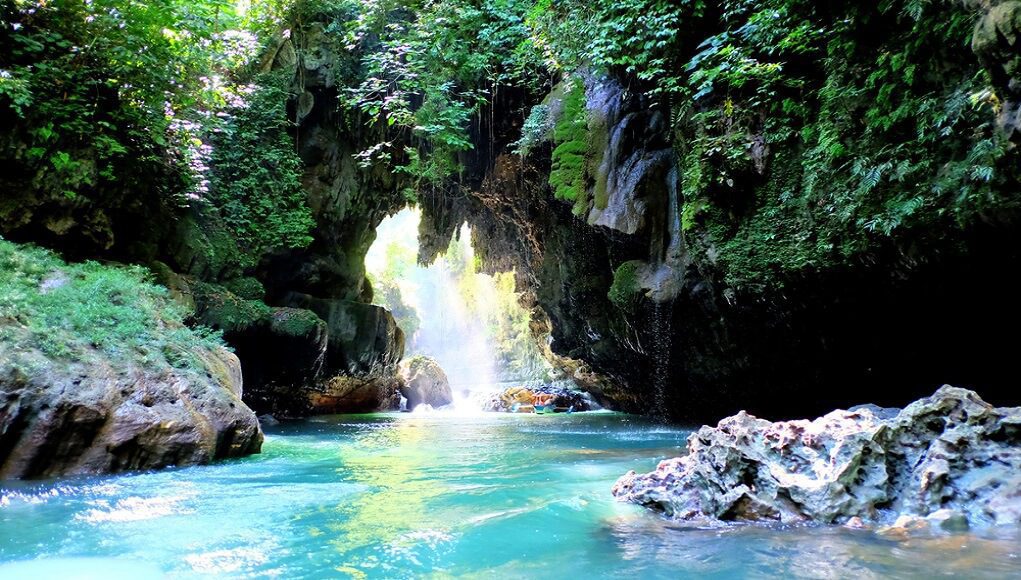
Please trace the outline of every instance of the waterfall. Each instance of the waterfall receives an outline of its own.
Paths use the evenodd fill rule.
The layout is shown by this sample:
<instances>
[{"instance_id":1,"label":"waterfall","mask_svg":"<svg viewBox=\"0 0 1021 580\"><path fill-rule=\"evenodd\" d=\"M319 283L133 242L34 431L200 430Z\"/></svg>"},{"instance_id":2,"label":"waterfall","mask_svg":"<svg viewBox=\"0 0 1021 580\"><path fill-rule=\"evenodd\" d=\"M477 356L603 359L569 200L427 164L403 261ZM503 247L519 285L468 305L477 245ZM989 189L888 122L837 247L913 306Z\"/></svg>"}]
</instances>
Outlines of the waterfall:
<instances>
[{"instance_id":1,"label":"waterfall","mask_svg":"<svg viewBox=\"0 0 1021 580\"><path fill-rule=\"evenodd\" d=\"M469 226L464 223L444 254L428 265L418 264L418 233L421 216L419 209L409 208L385 219L377 229L377 239L366 256L366 268L375 288L375 301L392 312L406 334L406 356L421 355L435 359L446 373L458 407L471 406L480 393L491 392L503 386L517 385L546 378L550 368L528 331L529 315L519 304L512 273L484 274L479 272Z\"/></svg>"}]
</instances>

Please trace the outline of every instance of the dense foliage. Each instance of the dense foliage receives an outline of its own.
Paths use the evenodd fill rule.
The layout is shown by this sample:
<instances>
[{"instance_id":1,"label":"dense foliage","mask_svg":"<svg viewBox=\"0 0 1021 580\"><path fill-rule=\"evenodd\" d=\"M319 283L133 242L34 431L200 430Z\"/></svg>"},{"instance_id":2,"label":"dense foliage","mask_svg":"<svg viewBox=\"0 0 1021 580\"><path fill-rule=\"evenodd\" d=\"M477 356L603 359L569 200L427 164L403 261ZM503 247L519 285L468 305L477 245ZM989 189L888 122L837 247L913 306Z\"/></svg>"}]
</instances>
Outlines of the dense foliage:
<instances>
[{"instance_id":1,"label":"dense foliage","mask_svg":"<svg viewBox=\"0 0 1021 580\"><path fill-rule=\"evenodd\" d=\"M286 81L253 86L250 66L261 48L261 40L248 30L266 30L277 5L257 2L243 15L232 2L214 0L143 3L130 0L61 0L50 2L17 1L3 3L0 36L0 116L4 121L0 157L6 166L2 184L6 192L0 206L0 224L9 231L28 225L32 209L43 208L43 214L66 214L60 226L46 225L53 233L87 239L106 250L116 242L116 231L134 227L132 219L174 220L186 206L200 209L208 219L221 219L241 247L230 259L249 264L266 249L306 245L312 222L298 182L300 163L287 132Z\"/></svg>"},{"instance_id":2,"label":"dense foliage","mask_svg":"<svg viewBox=\"0 0 1021 580\"><path fill-rule=\"evenodd\" d=\"M325 104L358 149L357 162L400 175L409 202L425 189L453 190L471 148L498 143L549 170L550 193L584 219L608 202L591 177L607 135L598 134L589 93L595 79L612 76L645 106L663 114L681 187L677 206L689 256L707 277L743 289L764 289L802 275L880 262L879 253L901 256L919 247L941 249L967 238L962 232L1002 219L1019 208L1012 146L994 125L1005 101L969 47L978 11L953 0L884 0L874 3L791 0L626 0L600 3L581 0L308 0L241 3L213 0L142 3L131 0L9 0L0 5L0 158L6 170L0 178L0 233L35 227L25 237L78 232L102 253L115 244L116 223L135 222L133 231L178 222L204 248L185 259L213 283L252 274L267 253L310 245L314 221L301 181L303 168L295 146L307 70L330 67L329 80L314 89L337 101ZM610 299L627 312L637 301L639 261L614 262ZM394 275L374 280L378 299L407 309ZM526 336L527 318L488 319L499 336ZM287 41L295 61L274 71L262 56ZM332 63L317 63L308 39L333 44ZM410 335L416 327L408 309L401 317ZM317 211L363 211L373 203ZM498 126L516 135L483 135Z\"/></svg>"},{"instance_id":3,"label":"dense foliage","mask_svg":"<svg viewBox=\"0 0 1021 580\"><path fill-rule=\"evenodd\" d=\"M50 251L0 240L0 342L12 349L4 356L25 356L27 361L35 351L57 359L91 362L99 358L155 368L165 366L188 367L198 362L196 350L215 348L223 345L218 336L203 328L186 328L183 323L186 312L168 297L167 290L149 282L144 270L138 267L109 266L93 262L67 264Z\"/></svg>"}]
</instances>

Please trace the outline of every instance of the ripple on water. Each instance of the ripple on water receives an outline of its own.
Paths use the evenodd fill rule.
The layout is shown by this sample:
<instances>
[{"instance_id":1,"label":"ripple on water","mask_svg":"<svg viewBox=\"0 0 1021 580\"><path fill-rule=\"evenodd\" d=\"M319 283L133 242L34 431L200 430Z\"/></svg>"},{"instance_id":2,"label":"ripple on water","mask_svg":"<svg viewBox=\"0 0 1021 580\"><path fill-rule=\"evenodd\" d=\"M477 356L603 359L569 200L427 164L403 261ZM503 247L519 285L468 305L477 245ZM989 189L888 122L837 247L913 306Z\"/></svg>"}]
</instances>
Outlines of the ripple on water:
<instances>
[{"instance_id":1,"label":"ripple on water","mask_svg":"<svg viewBox=\"0 0 1021 580\"><path fill-rule=\"evenodd\" d=\"M38 566L74 571L121 566L126 572L105 574L101 578L146 578L159 573L188 578L333 578L404 578L428 575L475 578L633 577L637 578L924 577L950 574L964 577L1021 578L1017 531L892 541L866 532L827 527L699 526L675 524L641 508L614 501L608 490L626 470L650 471L660 459L677 454L690 431L647 424L636 419L604 413L549 417L503 415L470 419L433 416L328 417L305 423L286 423L270 430L262 455L208 466L120 476L16 484L0 489L0 563L0 574L0 578L60 578Z\"/></svg>"}]
</instances>

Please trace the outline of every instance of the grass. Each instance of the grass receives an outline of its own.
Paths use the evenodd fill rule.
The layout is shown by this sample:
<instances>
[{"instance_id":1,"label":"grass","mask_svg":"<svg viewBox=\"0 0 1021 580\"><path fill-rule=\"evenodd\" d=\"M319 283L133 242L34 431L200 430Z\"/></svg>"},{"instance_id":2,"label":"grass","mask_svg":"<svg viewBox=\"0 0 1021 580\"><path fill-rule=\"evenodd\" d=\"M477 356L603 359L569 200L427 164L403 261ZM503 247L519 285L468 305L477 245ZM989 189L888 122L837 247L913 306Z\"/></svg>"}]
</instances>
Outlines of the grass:
<instances>
[{"instance_id":1,"label":"grass","mask_svg":"<svg viewBox=\"0 0 1021 580\"><path fill-rule=\"evenodd\" d=\"M19 245L0 239L0 340L9 352L22 353L41 352L51 359L87 362L102 358L122 363L153 367L193 368L200 364L195 351L223 345L219 335L205 328L189 328L183 323L188 313L169 297L167 290L149 281L147 271L140 267L109 265L92 262L68 264L51 251L27 245Z\"/></svg>"}]
</instances>

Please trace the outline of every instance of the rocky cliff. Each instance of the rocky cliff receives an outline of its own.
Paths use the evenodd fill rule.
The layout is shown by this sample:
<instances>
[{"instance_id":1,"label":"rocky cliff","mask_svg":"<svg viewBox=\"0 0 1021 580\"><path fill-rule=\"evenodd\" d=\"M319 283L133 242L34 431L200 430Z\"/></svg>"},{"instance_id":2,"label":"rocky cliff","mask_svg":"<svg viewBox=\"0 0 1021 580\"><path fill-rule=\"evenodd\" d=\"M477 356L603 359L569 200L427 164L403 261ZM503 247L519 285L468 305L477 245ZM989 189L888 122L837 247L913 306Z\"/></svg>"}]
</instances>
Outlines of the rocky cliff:
<instances>
[{"instance_id":1,"label":"rocky cliff","mask_svg":"<svg viewBox=\"0 0 1021 580\"><path fill-rule=\"evenodd\" d=\"M260 452L263 436L256 416L243 401L241 362L216 337L184 327L184 315L163 289L146 282L140 269L90 263L68 265L46 250L22 247L0 239L0 381L0 479L50 477L201 464Z\"/></svg>"},{"instance_id":2,"label":"rocky cliff","mask_svg":"<svg viewBox=\"0 0 1021 580\"><path fill-rule=\"evenodd\" d=\"M742 93L707 99L701 108L647 98L625 73L596 75L583 71L565 80L537 105L549 117L522 157L510 153L523 128L505 119L523 105L508 98L480 117L479 143L459 193L423 202L423 259L442 246L462 219L470 222L487 268L516 270L539 335L549 332L553 357L622 408L699 421L745 409L773 418L818 413L862 398L899 405L948 380L979 389L994 402L1015 402L1008 341L1000 339L1021 321L1021 309L1011 302L987 299L1011 292L1002 271L1018 267L1017 200L1016 148L1003 141L1012 131L1007 108L984 107L980 100L930 147L928 128L915 129L891 105L852 98L848 70L873 71L872 83L882 75L873 50L901 51L911 61L917 46L928 46L943 68L912 85L901 107L950 106L963 83L980 91L987 70L994 81L989 89L1010 99L1015 55L1012 2L967 8L946 5L917 20L866 10L840 38L860 38L861 26L874 26L873 44L835 59L799 63L814 73L798 81L815 87L803 97L807 110L781 141L769 142L788 121ZM822 167L812 133L835 124L841 139L866 144ZM834 118L825 83L849 83L840 111L849 121ZM944 50L944 36L971 41L975 52ZM725 136L707 138L720 114L728 124ZM948 27L927 30L925 17L954 23ZM998 151L986 162L973 155L983 146ZM816 16L821 23L842 13L836 9ZM583 91L582 108L572 103L571 91ZM995 179L978 177L987 162ZM563 167L574 167L578 175L565 179ZM893 155L894 161L874 159L872 153ZM896 163L906 174L885 173ZM861 177L873 161L872 177Z\"/></svg>"},{"instance_id":3,"label":"rocky cliff","mask_svg":"<svg viewBox=\"0 0 1021 580\"><path fill-rule=\"evenodd\" d=\"M145 166L126 169L124 183L74 199L32 186L50 172L25 161L28 129L19 120L4 137L13 170L1 185L18 195L0 206L0 229L20 241L37 240L82 257L110 257L149 265L182 303L196 307L195 321L222 330L245 368L247 398L259 411L299 414L320 410L365 409L393 404L404 340L389 314L374 306L362 263L382 218L412 202L422 207L421 261L432 261L467 220L485 270L514 270L535 337L555 365L610 406L677 419L712 419L742 409L768 417L811 415L861 399L898 405L945 382L974 387L996 403L1017 400L1011 381L1013 344L1000 338L1021 323L1008 275L1019 263L1016 126L1017 2L784 3L761 0L739 8L693 2L670 12L644 10L670 38L613 47L643 34L635 20L600 29L604 48L629 51L621 64L574 61L549 66L550 80L504 76L486 81L460 72L439 88L414 85L429 70L390 80L387 65L403 71L401 33L428 16L402 6L372 14L391 25L375 30L356 4L332 7L298 3L256 64L274 122L259 131L274 138L251 147L227 141L220 149L259 156L257 176L293 167L310 225L299 243L244 246L253 226L230 215L239 203L170 203L156 190L171 183ZM554 50L572 36L529 22ZM381 95L407 109L388 119L374 98ZM212 175L244 181L247 173L213 164ZM430 155L441 153L447 171L428 173ZM465 140L452 150L429 135ZM424 109L435 122L408 125ZM126 192L154 177L135 200ZM457 117L457 133L442 114ZM112 94L101 105L118 105Z\"/></svg>"}]
</instances>

